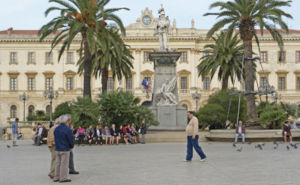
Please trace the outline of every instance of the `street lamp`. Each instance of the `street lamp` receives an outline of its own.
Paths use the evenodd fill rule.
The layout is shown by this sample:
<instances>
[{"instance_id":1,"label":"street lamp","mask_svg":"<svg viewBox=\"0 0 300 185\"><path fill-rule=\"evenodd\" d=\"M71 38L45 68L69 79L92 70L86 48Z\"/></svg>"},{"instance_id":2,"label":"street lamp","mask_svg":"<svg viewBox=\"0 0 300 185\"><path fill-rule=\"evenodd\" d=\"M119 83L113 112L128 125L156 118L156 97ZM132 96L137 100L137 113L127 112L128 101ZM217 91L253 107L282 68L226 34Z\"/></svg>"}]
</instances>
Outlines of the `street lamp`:
<instances>
[{"instance_id":1,"label":"street lamp","mask_svg":"<svg viewBox=\"0 0 300 185\"><path fill-rule=\"evenodd\" d=\"M22 102L23 101L24 110L23 111L23 121L25 122L26 121L26 117L25 113L26 109L25 104L26 106L26 102L29 98L29 96L24 92L23 94L19 96L19 98Z\"/></svg>"},{"instance_id":2,"label":"street lamp","mask_svg":"<svg viewBox=\"0 0 300 185\"><path fill-rule=\"evenodd\" d=\"M281 100L281 94L278 94L276 91L273 95L272 93L272 97L275 101L277 105L277 100Z\"/></svg>"},{"instance_id":3,"label":"street lamp","mask_svg":"<svg viewBox=\"0 0 300 185\"><path fill-rule=\"evenodd\" d=\"M192 94L192 98L195 100L196 106L196 111L198 111L198 102L201 98L201 93L198 93L198 88L193 88L196 89L196 92Z\"/></svg>"},{"instance_id":4,"label":"street lamp","mask_svg":"<svg viewBox=\"0 0 300 185\"><path fill-rule=\"evenodd\" d=\"M271 86L267 83L266 85L259 88L258 93L261 97L261 95L266 95L266 100L268 103L268 94L272 94L273 96L273 93L276 93L275 88L274 86Z\"/></svg>"},{"instance_id":5,"label":"street lamp","mask_svg":"<svg viewBox=\"0 0 300 185\"><path fill-rule=\"evenodd\" d=\"M57 91L54 93L52 89L51 87L49 91L45 91L44 93L44 97L50 99L50 122L52 122L52 103L53 99L57 98L59 94L58 95L58 91Z\"/></svg>"}]
</instances>

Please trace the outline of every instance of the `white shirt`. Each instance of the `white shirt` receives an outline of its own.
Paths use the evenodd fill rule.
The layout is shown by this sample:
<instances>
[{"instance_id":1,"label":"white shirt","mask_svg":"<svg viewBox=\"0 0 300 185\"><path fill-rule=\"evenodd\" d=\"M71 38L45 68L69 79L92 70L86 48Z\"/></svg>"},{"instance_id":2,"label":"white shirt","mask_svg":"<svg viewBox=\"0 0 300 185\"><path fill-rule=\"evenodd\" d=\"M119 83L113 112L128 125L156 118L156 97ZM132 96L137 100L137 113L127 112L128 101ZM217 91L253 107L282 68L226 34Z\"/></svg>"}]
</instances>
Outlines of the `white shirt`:
<instances>
[{"instance_id":1,"label":"white shirt","mask_svg":"<svg viewBox=\"0 0 300 185\"><path fill-rule=\"evenodd\" d=\"M41 126L39 129L38 136L41 136L43 129Z\"/></svg>"},{"instance_id":2,"label":"white shirt","mask_svg":"<svg viewBox=\"0 0 300 185\"><path fill-rule=\"evenodd\" d=\"M97 136L100 136L100 132L98 128L96 131L97 132Z\"/></svg>"},{"instance_id":3,"label":"white shirt","mask_svg":"<svg viewBox=\"0 0 300 185\"><path fill-rule=\"evenodd\" d=\"M238 128L238 133L242 133L242 127L240 125Z\"/></svg>"}]
</instances>

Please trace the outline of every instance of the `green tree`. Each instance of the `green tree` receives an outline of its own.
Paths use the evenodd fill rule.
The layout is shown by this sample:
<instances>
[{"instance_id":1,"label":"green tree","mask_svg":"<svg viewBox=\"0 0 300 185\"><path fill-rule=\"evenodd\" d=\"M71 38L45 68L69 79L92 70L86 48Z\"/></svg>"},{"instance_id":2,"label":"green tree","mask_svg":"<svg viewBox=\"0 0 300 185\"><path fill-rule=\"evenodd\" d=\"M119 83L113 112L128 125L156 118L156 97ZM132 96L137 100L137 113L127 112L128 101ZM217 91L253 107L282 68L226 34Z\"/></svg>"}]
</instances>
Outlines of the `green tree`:
<instances>
[{"instance_id":1,"label":"green tree","mask_svg":"<svg viewBox=\"0 0 300 185\"><path fill-rule=\"evenodd\" d=\"M241 78L242 66L241 59L243 55L243 47L240 43L240 40L238 39L238 35L233 35L231 30L227 37L226 32L223 32L215 37L212 37L214 43L205 45L204 50L200 51L205 54L201 59L201 63L197 67L199 76L205 76L210 73L212 79L214 75L218 70L218 79L222 81L222 89L228 89L228 81L230 77L232 83L234 83L235 76L241 82Z\"/></svg>"},{"instance_id":2,"label":"green tree","mask_svg":"<svg viewBox=\"0 0 300 185\"><path fill-rule=\"evenodd\" d=\"M101 40L96 43L97 53L93 55L92 60L93 58L93 67L92 67L95 77L101 76L102 93L107 93L107 84L108 80L109 70L110 69L112 73L112 77L114 80L116 76L119 81L124 76L126 79L132 76L131 71L133 69L132 60L133 58L129 49L129 46L125 44L119 33L118 29L114 28L108 28L107 35L104 39ZM79 71L83 73L83 65L84 63L82 59L78 64L80 65Z\"/></svg>"},{"instance_id":3,"label":"green tree","mask_svg":"<svg viewBox=\"0 0 300 185\"><path fill-rule=\"evenodd\" d=\"M97 123L98 125L99 117L99 109L97 103L93 102L89 97L78 97L76 102L71 106L71 110L72 122L77 128L80 124L81 125L85 128L86 128L91 124L95 126Z\"/></svg>"},{"instance_id":4,"label":"green tree","mask_svg":"<svg viewBox=\"0 0 300 185\"><path fill-rule=\"evenodd\" d=\"M106 37L106 20L114 22L119 26L122 33L125 33L125 29L121 20L118 16L114 14L117 11L124 9L129 10L126 8L111 8L105 9L105 7L111 0L49 0L49 2L56 3L56 6L51 7L46 10L45 15L46 16L53 11L59 11L60 14L42 27L39 32L41 42L47 37L55 34L54 38L51 45L51 52L58 44L62 43L59 53L58 59L60 59L65 50L68 50L76 36L81 36L80 57L84 56L84 86L83 95L86 96L91 97L91 86L90 82L92 71L92 56L95 52L96 42Z\"/></svg>"},{"instance_id":5,"label":"green tree","mask_svg":"<svg viewBox=\"0 0 300 185\"><path fill-rule=\"evenodd\" d=\"M125 124L129 124L134 123L139 126L144 118L148 125L158 125L158 122L154 120L154 116L152 112L148 109L139 105L141 99L134 97L133 93L120 91L118 92L112 92L105 94L100 95L100 99L98 102L100 110L101 120L102 125L109 125L116 124L117 126Z\"/></svg>"},{"instance_id":6,"label":"green tree","mask_svg":"<svg viewBox=\"0 0 300 185\"><path fill-rule=\"evenodd\" d=\"M284 121L286 121L288 117L284 109L280 105L273 103L268 103L264 105L263 106L263 111L261 111L259 119L260 125L266 128L273 129L281 129L284 123Z\"/></svg>"},{"instance_id":7,"label":"green tree","mask_svg":"<svg viewBox=\"0 0 300 185\"><path fill-rule=\"evenodd\" d=\"M209 126L210 129L221 129L225 128L227 120L233 125L237 120L239 97L234 95L235 96L230 96L230 94L236 92L232 90L220 90L222 91L218 91L210 96L206 105L205 105L201 108L199 110L196 114L199 120L199 124L200 128L205 128ZM239 120L245 121L246 117L246 102L244 96L241 97Z\"/></svg>"},{"instance_id":8,"label":"green tree","mask_svg":"<svg viewBox=\"0 0 300 185\"><path fill-rule=\"evenodd\" d=\"M259 41L255 27L257 27L260 29L260 33L263 34L266 28L272 36L274 40L276 40L281 50L283 47L283 42L282 37L279 30L276 29L276 25L279 25L283 31L288 32L288 27L282 18L292 18L292 16L279 8L292 6L290 0L282 1L284 0L236 0L224 2L220 1L214 3L210 5L210 8L219 8L221 11L214 13L208 13L204 14L205 16L210 15L214 15L221 19L216 22L207 34L207 38L209 38L217 31L228 25L227 30L231 30L233 31L237 28L239 28L238 32L243 42L244 47L245 65L245 89L247 92L253 92L254 88L255 74L253 70L254 66L254 62L252 59L253 50L252 52L252 41L254 37L259 47ZM258 118L256 109L255 100L255 95L252 93L246 94L247 108L247 120L251 122L256 122Z\"/></svg>"},{"instance_id":9,"label":"green tree","mask_svg":"<svg viewBox=\"0 0 300 185\"><path fill-rule=\"evenodd\" d=\"M53 118L55 119L62 115L67 114L71 114L71 104L70 106L69 102L65 102L60 104L55 108L55 110L53 114Z\"/></svg>"}]
</instances>

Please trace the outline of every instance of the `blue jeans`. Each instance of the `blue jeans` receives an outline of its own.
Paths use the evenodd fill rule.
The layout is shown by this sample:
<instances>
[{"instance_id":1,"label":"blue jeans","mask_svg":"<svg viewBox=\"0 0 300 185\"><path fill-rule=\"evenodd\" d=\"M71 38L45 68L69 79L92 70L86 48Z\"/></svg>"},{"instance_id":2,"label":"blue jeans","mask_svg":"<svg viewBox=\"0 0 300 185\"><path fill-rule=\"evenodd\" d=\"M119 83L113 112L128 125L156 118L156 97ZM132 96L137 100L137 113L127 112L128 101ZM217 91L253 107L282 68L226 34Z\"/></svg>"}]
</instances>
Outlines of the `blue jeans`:
<instances>
[{"instance_id":1,"label":"blue jeans","mask_svg":"<svg viewBox=\"0 0 300 185\"><path fill-rule=\"evenodd\" d=\"M245 142L245 134L243 133L241 134L242 138L242 142ZM236 143L238 140L238 138L240 134L236 133L235 140Z\"/></svg>"},{"instance_id":2,"label":"blue jeans","mask_svg":"<svg viewBox=\"0 0 300 185\"><path fill-rule=\"evenodd\" d=\"M187 151L186 160L191 160L193 156L193 149L194 147L196 151L199 155L201 159L207 158L206 157L206 156L199 145L198 141L199 137L200 136L196 135L195 139L192 139L192 136L187 136Z\"/></svg>"}]
</instances>

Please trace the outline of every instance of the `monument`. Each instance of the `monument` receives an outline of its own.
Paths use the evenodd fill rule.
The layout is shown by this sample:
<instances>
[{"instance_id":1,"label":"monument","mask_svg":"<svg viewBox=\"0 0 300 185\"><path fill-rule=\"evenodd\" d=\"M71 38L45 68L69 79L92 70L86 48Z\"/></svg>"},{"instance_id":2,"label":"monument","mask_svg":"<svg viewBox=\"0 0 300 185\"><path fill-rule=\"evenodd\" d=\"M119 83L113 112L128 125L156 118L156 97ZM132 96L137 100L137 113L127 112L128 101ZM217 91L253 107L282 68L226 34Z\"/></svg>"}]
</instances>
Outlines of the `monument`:
<instances>
[{"instance_id":1,"label":"monument","mask_svg":"<svg viewBox=\"0 0 300 185\"><path fill-rule=\"evenodd\" d=\"M168 31L170 24L169 18L165 14L164 8L162 7L158 10L159 16L157 25L157 29L155 35L159 36L160 49L158 51L150 53L149 56L150 60L154 63L154 83L152 101L152 107L150 107L156 118L160 122L159 126L150 129L157 130L184 130L187 122L187 111L185 108L178 105L178 95L177 82L176 63L181 55L181 53L172 51L168 48Z\"/></svg>"}]
</instances>

